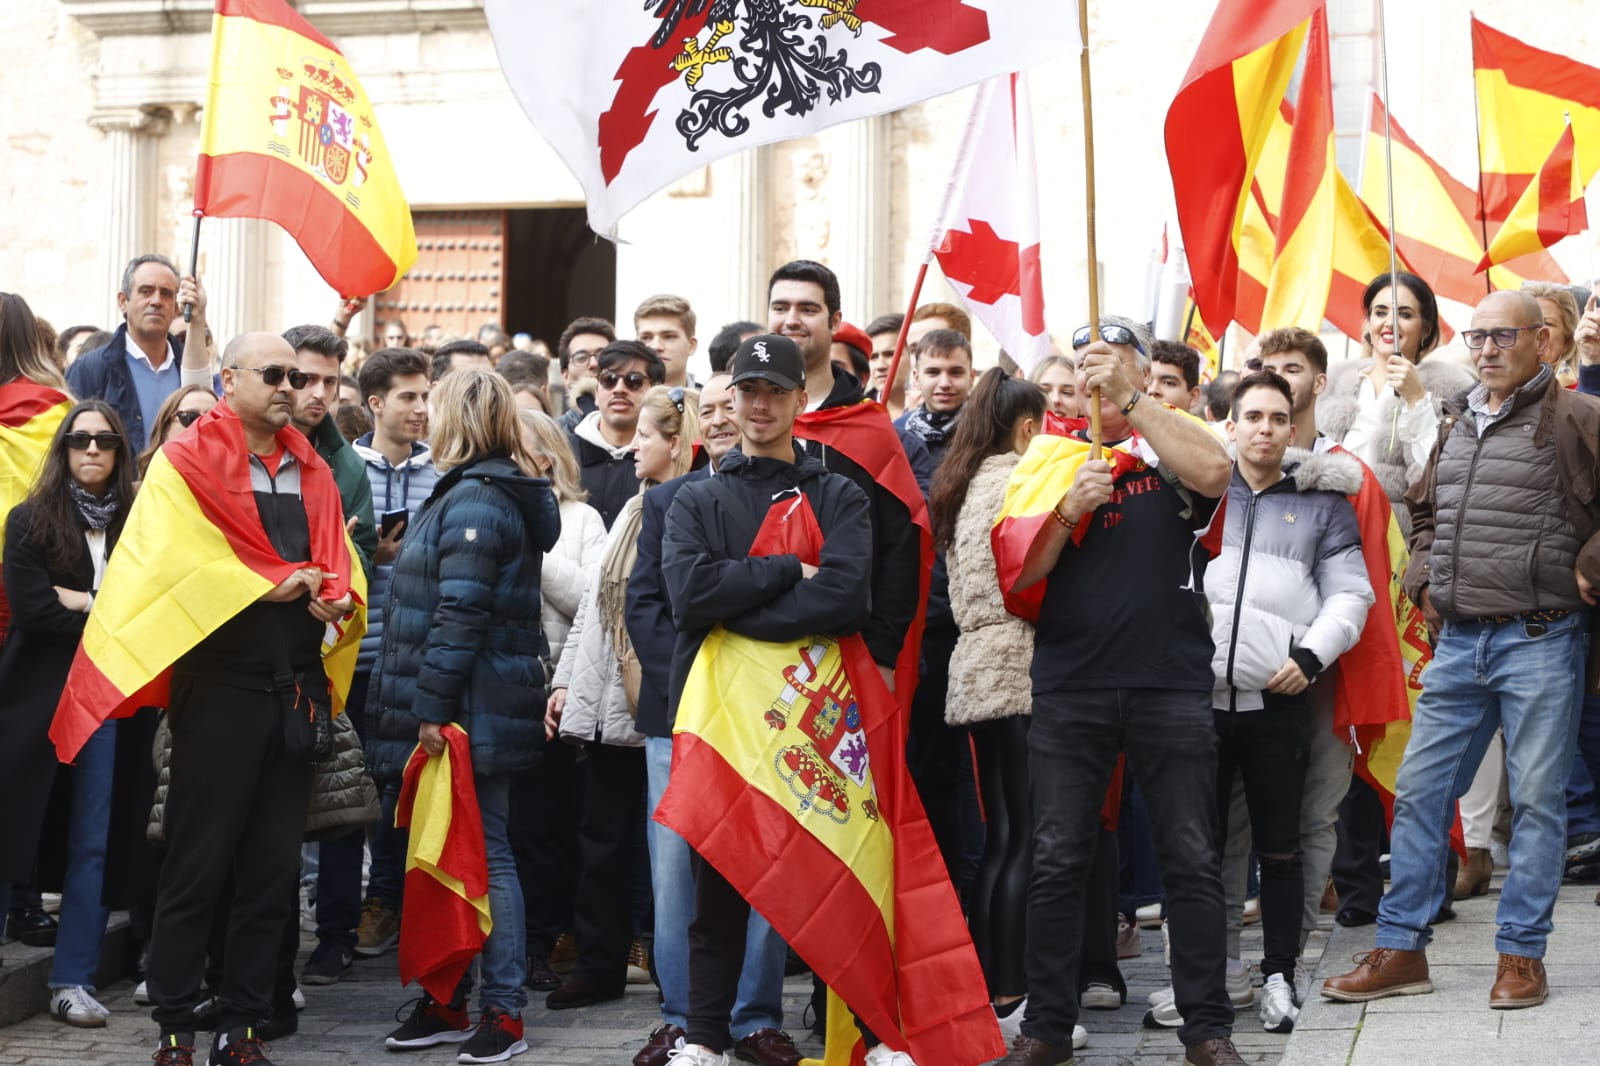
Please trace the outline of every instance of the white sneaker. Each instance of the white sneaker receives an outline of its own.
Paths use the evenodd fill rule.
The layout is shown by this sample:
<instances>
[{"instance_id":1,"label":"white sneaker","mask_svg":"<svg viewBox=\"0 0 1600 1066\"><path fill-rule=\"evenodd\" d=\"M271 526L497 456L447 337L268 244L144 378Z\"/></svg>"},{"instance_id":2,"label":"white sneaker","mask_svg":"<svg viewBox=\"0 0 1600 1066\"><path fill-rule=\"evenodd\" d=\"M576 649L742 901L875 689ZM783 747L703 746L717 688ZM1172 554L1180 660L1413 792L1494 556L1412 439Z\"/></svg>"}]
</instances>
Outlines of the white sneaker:
<instances>
[{"instance_id":1,"label":"white sneaker","mask_svg":"<svg viewBox=\"0 0 1600 1066\"><path fill-rule=\"evenodd\" d=\"M1136 923L1142 928L1154 929L1162 925L1162 906L1159 902L1137 908L1135 916Z\"/></svg>"},{"instance_id":2,"label":"white sneaker","mask_svg":"<svg viewBox=\"0 0 1600 1066\"><path fill-rule=\"evenodd\" d=\"M700 1045L685 1044L669 1051L667 1062L673 1066L731 1066L732 1061L728 1053L716 1053Z\"/></svg>"},{"instance_id":3,"label":"white sneaker","mask_svg":"<svg viewBox=\"0 0 1600 1066\"><path fill-rule=\"evenodd\" d=\"M306 999L298 984L294 990L292 996L292 1003L296 1010L304 1010L306 1007Z\"/></svg>"},{"instance_id":4,"label":"white sneaker","mask_svg":"<svg viewBox=\"0 0 1600 1066\"><path fill-rule=\"evenodd\" d=\"M1263 1029L1268 1032L1287 1033L1292 1031L1300 1009L1295 1003L1292 989L1281 973L1269 976L1263 988L1259 1011Z\"/></svg>"},{"instance_id":5,"label":"white sneaker","mask_svg":"<svg viewBox=\"0 0 1600 1066\"><path fill-rule=\"evenodd\" d=\"M1103 982L1091 982L1080 996L1080 1004L1083 1009L1102 1010L1118 1010L1122 1004L1122 995L1112 986Z\"/></svg>"},{"instance_id":6,"label":"white sneaker","mask_svg":"<svg viewBox=\"0 0 1600 1066\"><path fill-rule=\"evenodd\" d=\"M914 1061L907 1053L892 1050L886 1045L880 1044L867 1051L864 1060L864 1066L916 1066Z\"/></svg>"},{"instance_id":7,"label":"white sneaker","mask_svg":"<svg viewBox=\"0 0 1600 1066\"><path fill-rule=\"evenodd\" d=\"M1144 1027L1150 1029L1174 1029L1183 1025L1183 1019L1172 1000L1166 1000L1155 1004L1146 1012L1143 1018Z\"/></svg>"},{"instance_id":8,"label":"white sneaker","mask_svg":"<svg viewBox=\"0 0 1600 1066\"><path fill-rule=\"evenodd\" d=\"M1005 1040L1008 1045L1014 1041L1021 1033L1021 1025L1027 1009L1027 999L1025 996L1021 1001L1016 1003L1010 1013L1002 1017L997 1012L996 1016L998 1025Z\"/></svg>"},{"instance_id":9,"label":"white sneaker","mask_svg":"<svg viewBox=\"0 0 1600 1066\"><path fill-rule=\"evenodd\" d=\"M1254 1002L1255 993L1248 968L1244 968L1237 973L1229 971L1226 976L1226 985L1230 1000L1235 1007L1248 1006ZM1148 1001L1151 1006L1174 1003L1175 993L1171 985L1149 994Z\"/></svg>"},{"instance_id":10,"label":"white sneaker","mask_svg":"<svg viewBox=\"0 0 1600 1066\"><path fill-rule=\"evenodd\" d=\"M149 995L146 981L141 981L136 987L133 993L133 998L135 1003L142 1006L147 1006L151 1004L151 999Z\"/></svg>"},{"instance_id":11,"label":"white sneaker","mask_svg":"<svg viewBox=\"0 0 1600 1066\"><path fill-rule=\"evenodd\" d=\"M87 988L80 986L73 986L54 990L50 1002L50 1012L57 1019L69 1025L84 1028L95 1028L104 1027L111 1012L97 1001Z\"/></svg>"},{"instance_id":12,"label":"white sneaker","mask_svg":"<svg viewBox=\"0 0 1600 1066\"><path fill-rule=\"evenodd\" d=\"M1079 1050L1087 1046L1089 1039L1089 1035L1086 1029L1081 1025L1075 1025L1072 1040L1072 1046L1074 1050Z\"/></svg>"}]
</instances>

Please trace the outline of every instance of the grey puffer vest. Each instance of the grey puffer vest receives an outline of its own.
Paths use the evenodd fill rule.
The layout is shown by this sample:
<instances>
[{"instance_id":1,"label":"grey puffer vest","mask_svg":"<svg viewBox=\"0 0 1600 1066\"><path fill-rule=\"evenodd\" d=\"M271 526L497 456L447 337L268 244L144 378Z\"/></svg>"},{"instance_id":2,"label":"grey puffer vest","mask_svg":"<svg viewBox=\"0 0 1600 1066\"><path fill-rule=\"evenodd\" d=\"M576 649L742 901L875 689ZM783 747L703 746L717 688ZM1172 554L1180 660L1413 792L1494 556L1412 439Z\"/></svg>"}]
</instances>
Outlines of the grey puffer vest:
<instances>
[{"instance_id":1,"label":"grey puffer vest","mask_svg":"<svg viewBox=\"0 0 1600 1066\"><path fill-rule=\"evenodd\" d=\"M1465 394L1446 403L1436 475L1436 533L1430 561L1431 604L1446 618L1457 620L1541 610L1576 610L1584 607L1573 572L1581 542L1570 517L1558 468L1554 435L1538 433L1548 378L1543 374L1516 392L1511 412L1479 434Z\"/></svg>"}]
</instances>

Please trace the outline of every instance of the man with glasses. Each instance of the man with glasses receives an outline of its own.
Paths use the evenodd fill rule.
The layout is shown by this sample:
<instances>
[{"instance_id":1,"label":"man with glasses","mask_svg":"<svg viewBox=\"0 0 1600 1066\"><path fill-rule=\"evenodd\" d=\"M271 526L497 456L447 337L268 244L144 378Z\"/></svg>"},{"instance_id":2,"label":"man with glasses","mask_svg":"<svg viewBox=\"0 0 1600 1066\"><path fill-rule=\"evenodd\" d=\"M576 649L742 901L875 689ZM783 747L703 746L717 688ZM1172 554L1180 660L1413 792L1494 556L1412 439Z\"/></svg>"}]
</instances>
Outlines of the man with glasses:
<instances>
[{"instance_id":1,"label":"man with glasses","mask_svg":"<svg viewBox=\"0 0 1600 1066\"><path fill-rule=\"evenodd\" d=\"M571 322L562 333L558 341L558 359L567 411L559 419L563 429L572 432L583 418L597 410L593 387L579 384L596 378L598 355L606 345L616 340L615 329L609 321L596 317L580 317Z\"/></svg>"},{"instance_id":2,"label":"man with glasses","mask_svg":"<svg viewBox=\"0 0 1600 1066\"><path fill-rule=\"evenodd\" d=\"M276 334L250 333L234 339L224 353L222 380L225 403L181 439L189 457L184 478L215 478L207 499L227 510L217 516L252 544L270 544L272 567L291 564L298 568L233 617L205 622L201 639L173 664L169 710L172 744L165 823L167 845L148 956L147 984L162 1039L154 1059L163 1066L190 1066L194 1057L195 1018L214 910L230 902L217 1033L207 1061L212 1066L267 1063L256 1025L270 1012L276 959L285 924L291 921L312 764L285 748L286 675L292 675L294 692L327 689L320 648L326 626L352 610L351 594L327 597L349 580L348 566L359 564L344 551L336 488L328 468L291 426L296 390L307 385L290 345ZM219 898L231 872L236 887L231 902ZM138 508L128 521L130 534L139 520Z\"/></svg>"},{"instance_id":3,"label":"man with glasses","mask_svg":"<svg viewBox=\"0 0 1600 1066\"><path fill-rule=\"evenodd\" d=\"M1323 996L1351 1003L1432 990L1426 956L1430 920L1445 898L1444 860L1457 799L1465 792L1492 736L1503 725L1514 826L1510 866L1498 907L1497 976L1488 997L1491 1009L1538 1006L1549 994L1543 959L1565 858L1564 787L1572 764L1585 681L1587 612L1600 588L1600 472L1594 444L1600 436L1600 402L1562 388L1543 359L1553 341L1536 298L1525 292L1502 290L1480 301L1462 338L1473 355L1480 381L1470 392L1445 401L1438 437L1422 477L1407 496L1413 522L1405 591L1421 609L1437 642L1398 776L1391 842L1391 890L1381 899L1376 946L1352 972L1325 981Z\"/></svg>"},{"instance_id":4,"label":"man with glasses","mask_svg":"<svg viewBox=\"0 0 1600 1066\"><path fill-rule=\"evenodd\" d=\"M665 366L653 350L637 340L621 340L605 345L595 361L596 397L597 409L581 419L575 427L568 430L569 442L580 468L580 480L589 494L589 503L597 509L608 529L639 487L633 461L634 441L643 395L652 386L664 383Z\"/></svg>"},{"instance_id":5,"label":"man with glasses","mask_svg":"<svg viewBox=\"0 0 1600 1066\"><path fill-rule=\"evenodd\" d=\"M1025 959L1029 997L1020 1035L1004 1064L1058 1066L1072 1062L1086 907L1102 807L1118 754L1124 753L1149 808L1152 836L1168 892L1174 994L1188 1066L1243 1066L1230 1040L1234 1013L1225 986L1224 920L1215 799L1216 737L1211 705L1213 645L1202 590L1204 559L1193 534L1209 522L1233 470L1223 446L1204 423L1146 398L1151 340L1145 328L1123 318L1104 316L1098 336L1086 325L1073 336L1080 398L1099 388L1104 442L1120 445L1139 462L1086 459L1026 556L1017 590L1045 582L1036 628L1029 772L1035 831Z\"/></svg>"}]
</instances>

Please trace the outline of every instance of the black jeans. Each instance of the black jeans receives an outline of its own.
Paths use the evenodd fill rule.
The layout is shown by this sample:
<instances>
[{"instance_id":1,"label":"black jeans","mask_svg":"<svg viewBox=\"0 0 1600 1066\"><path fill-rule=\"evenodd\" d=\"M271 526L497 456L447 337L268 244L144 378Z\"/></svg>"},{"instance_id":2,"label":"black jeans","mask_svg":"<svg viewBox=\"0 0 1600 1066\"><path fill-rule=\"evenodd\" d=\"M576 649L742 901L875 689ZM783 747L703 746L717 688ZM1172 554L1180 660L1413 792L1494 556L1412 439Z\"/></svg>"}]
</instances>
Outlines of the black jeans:
<instances>
[{"instance_id":1,"label":"black jeans","mask_svg":"<svg viewBox=\"0 0 1600 1066\"><path fill-rule=\"evenodd\" d=\"M560 934L573 931L575 902L579 872L578 829L583 816L584 781L587 764L579 765L576 747L558 737L544 742L541 759L536 767L513 777L509 826L512 848L523 888L527 949L530 955L548 956Z\"/></svg>"},{"instance_id":2,"label":"black jeans","mask_svg":"<svg viewBox=\"0 0 1600 1066\"><path fill-rule=\"evenodd\" d=\"M962 892L961 863L963 848L962 809L963 762L971 762L966 730L949 724L944 720L949 682L949 662L959 635L957 631L933 631L925 634L922 652L924 668L913 697L907 739L906 761L950 877L958 892Z\"/></svg>"},{"instance_id":3,"label":"black jeans","mask_svg":"<svg viewBox=\"0 0 1600 1066\"><path fill-rule=\"evenodd\" d=\"M1118 752L1125 752L1149 809L1152 834L1167 896L1175 1003L1185 1022L1178 1035L1189 1046L1232 1033L1233 1010L1225 989L1225 929L1215 806L1216 738L1208 692L1120 689L1035 694L1029 741L1031 794L1035 831L1033 872L1029 896L1027 962L1029 1003L1022 1033L1054 1045L1069 1045L1079 1009L1078 990L1086 894L1105 795Z\"/></svg>"},{"instance_id":4,"label":"black jeans","mask_svg":"<svg viewBox=\"0 0 1600 1066\"><path fill-rule=\"evenodd\" d=\"M634 934L634 884L639 873L636 846L643 819L647 778L644 749L590 742L584 745L588 770L584 817L579 832L581 867L573 916L579 954L574 974L606 989L621 990L625 984L628 956Z\"/></svg>"},{"instance_id":5,"label":"black jeans","mask_svg":"<svg viewBox=\"0 0 1600 1066\"><path fill-rule=\"evenodd\" d=\"M165 820L167 855L162 869L146 974L154 1019L163 1032L193 1032L193 1008L199 996L212 916L231 871L236 886L231 903L221 984L222 1028L254 1024L269 1014L281 936L292 917L311 773L310 763L288 757L283 749L284 709L279 694L228 688L212 680L200 681L180 675L173 678L171 708L172 746Z\"/></svg>"},{"instance_id":6,"label":"black jeans","mask_svg":"<svg viewBox=\"0 0 1600 1066\"><path fill-rule=\"evenodd\" d=\"M1304 900L1300 846L1300 813L1309 751L1310 703L1305 694L1293 697L1264 693L1265 707L1251 711L1214 710L1218 741L1217 792L1220 844L1225 844L1235 771L1243 779L1254 851L1260 858L1260 899L1264 939L1263 976L1282 974L1292 985Z\"/></svg>"},{"instance_id":7,"label":"black jeans","mask_svg":"<svg viewBox=\"0 0 1600 1066\"><path fill-rule=\"evenodd\" d=\"M1029 801L1027 715L977 723L971 729L979 765L978 776L987 824L983 857L973 887L969 917L971 933L992 997L1022 995L1028 992L1022 947L1026 941L1027 894L1031 871L1033 827Z\"/></svg>"}]
</instances>

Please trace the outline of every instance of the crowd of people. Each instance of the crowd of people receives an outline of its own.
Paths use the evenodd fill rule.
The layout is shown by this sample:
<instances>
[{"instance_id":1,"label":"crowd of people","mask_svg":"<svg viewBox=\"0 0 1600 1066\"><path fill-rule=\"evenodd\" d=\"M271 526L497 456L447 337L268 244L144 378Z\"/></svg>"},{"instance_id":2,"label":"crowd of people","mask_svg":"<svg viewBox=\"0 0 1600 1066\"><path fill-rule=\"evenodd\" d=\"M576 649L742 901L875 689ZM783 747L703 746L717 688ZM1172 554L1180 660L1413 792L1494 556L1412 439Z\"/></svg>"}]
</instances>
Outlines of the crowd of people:
<instances>
[{"instance_id":1,"label":"crowd of people","mask_svg":"<svg viewBox=\"0 0 1600 1066\"><path fill-rule=\"evenodd\" d=\"M944 302L848 324L832 270L800 259L771 274L765 320L729 323L709 342L710 376L696 381L697 317L683 296L654 295L637 306L629 338L600 316L572 320L553 347L488 325L473 339L383 322L371 353L344 336L365 300L343 301L329 323L211 340L203 285L160 255L140 255L123 274L116 330L52 330L16 295L0 293L0 413L57 420L4 522L0 716L11 740L0 755L0 885L9 936L53 946L50 1013L72 1027L106 1024L94 983L110 909L128 909L161 1066L266 1064L269 1042L293 1035L304 994L395 950L407 905L403 780L415 750L443 759L463 732L483 838L490 926L478 959L448 997L424 992L384 1043L396 1053L453 1043L461 1063L495 1063L523 1053L530 990L552 1011L613 1002L633 983L658 986L661 1024L642 1036L634 1066L797 1065L782 984L808 965L718 869L654 815L668 789L687 678L714 629L769 643L858 635L891 693L906 641L921 639L901 749L872 757L903 759L962 909L1010 1065L1064 1066L1090 1038L1084 1012L1120 1008L1129 994L1118 961L1141 953L1141 928L1160 929L1172 984L1151 997L1145 1025L1176 1030L1189 1066L1237 1065L1236 1010L1254 1005L1264 1030L1290 1032L1311 986L1299 960L1320 913L1376 929L1376 947L1320 994L1349 1002L1429 991L1428 933L1504 865L1491 1008L1534 1007L1549 995L1542 961L1562 877L1600 879L1600 715L1587 628L1600 574L1600 299L1549 283L1485 296L1451 349L1432 291L1413 274L1381 275L1364 292L1363 358L1333 363L1318 336L1294 327L1263 332L1235 370L1202 382L1200 354L1128 318L1104 314L1026 374L974 368L971 318ZM185 491L249 569L229 609L170 636L144 633L166 699L96 725L62 763L52 729L100 597L124 596L149 545L197 543L159 525ZM1423 617L1431 651L1388 821L1380 794L1356 767L1352 707L1407 686L1396 651L1397 580ZM1042 524L1013 557L1001 553L996 522L1031 477L1061 479ZM863 457L813 438L816 414L858 408L893 454ZM805 503L816 520L820 556L757 551L769 514ZM868 1066L913 1066L902 1036L858 1024ZM336 666L334 635L365 616L352 671ZM916 481L924 512L871 471L891 468ZM1261 921L1263 958L1242 958L1239 925ZM210 603L180 576L147 596ZM316 944L296 971L304 898ZM922 512L936 553L929 573L917 549ZM1459 801L1462 855L1450 846Z\"/></svg>"}]
</instances>

